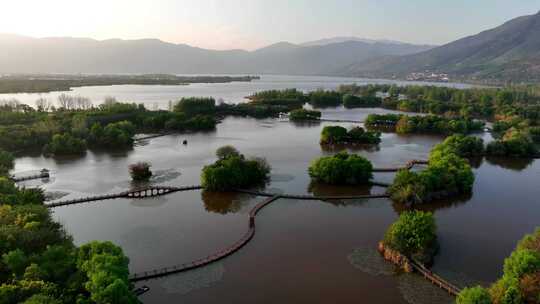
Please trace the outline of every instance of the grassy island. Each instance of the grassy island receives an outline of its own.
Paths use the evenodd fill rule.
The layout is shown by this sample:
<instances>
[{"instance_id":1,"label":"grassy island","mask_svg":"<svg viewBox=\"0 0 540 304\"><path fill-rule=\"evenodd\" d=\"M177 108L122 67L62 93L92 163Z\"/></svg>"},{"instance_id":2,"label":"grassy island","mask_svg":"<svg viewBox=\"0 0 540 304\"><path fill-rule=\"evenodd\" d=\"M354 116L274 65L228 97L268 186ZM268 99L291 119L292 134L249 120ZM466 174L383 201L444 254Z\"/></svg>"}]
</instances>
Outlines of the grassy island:
<instances>
[{"instance_id":1,"label":"grassy island","mask_svg":"<svg viewBox=\"0 0 540 304\"><path fill-rule=\"evenodd\" d=\"M364 184L368 183L372 176L373 167L370 161L363 157L353 154L349 154L345 152L341 152L333 156L322 157L313 161L308 170L309 174L313 181L333 185L349 185Z\"/></svg>"},{"instance_id":2,"label":"grassy island","mask_svg":"<svg viewBox=\"0 0 540 304\"><path fill-rule=\"evenodd\" d=\"M465 289L457 296L456 304L476 304L481 303L492 304L535 304L540 302L540 227L533 234L527 235L519 242L516 248L504 262L503 277L487 289L480 286Z\"/></svg>"},{"instance_id":3,"label":"grassy island","mask_svg":"<svg viewBox=\"0 0 540 304\"><path fill-rule=\"evenodd\" d=\"M239 153L234 147L227 146L218 149L216 153L218 160L213 164L204 167L201 176L201 184L205 190L214 191L226 191L241 188L246 188L262 184L268 180L271 169L264 158L256 158L246 159L244 155Z\"/></svg>"}]
</instances>

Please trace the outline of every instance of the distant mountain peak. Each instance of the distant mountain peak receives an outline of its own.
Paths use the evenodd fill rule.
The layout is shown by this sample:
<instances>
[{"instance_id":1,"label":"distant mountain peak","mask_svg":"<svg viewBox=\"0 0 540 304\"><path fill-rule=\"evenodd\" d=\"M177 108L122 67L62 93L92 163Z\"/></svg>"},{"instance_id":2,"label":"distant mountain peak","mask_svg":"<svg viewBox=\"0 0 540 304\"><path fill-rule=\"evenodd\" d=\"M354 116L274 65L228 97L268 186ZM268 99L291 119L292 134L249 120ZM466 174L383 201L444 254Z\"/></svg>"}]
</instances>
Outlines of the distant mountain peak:
<instances>
[{"instance_id":1,"label":"distant mountain peak","mask_svg":"<svg viewBox=\"0 0 540 304\"><path fill-rule=\"evenodd\" d=\"M379 43L384 44L403 45L407 45L411 43L407 43L399 41L385 39L370 39L362 38L351 36L340 36L328 38L312 41L302 43L301 46L320 46L337 43L350 42L361 42L371 44L375 44ZM423 45L426 46L431 46L429 45Z\"/></svg>"}]
</instances>

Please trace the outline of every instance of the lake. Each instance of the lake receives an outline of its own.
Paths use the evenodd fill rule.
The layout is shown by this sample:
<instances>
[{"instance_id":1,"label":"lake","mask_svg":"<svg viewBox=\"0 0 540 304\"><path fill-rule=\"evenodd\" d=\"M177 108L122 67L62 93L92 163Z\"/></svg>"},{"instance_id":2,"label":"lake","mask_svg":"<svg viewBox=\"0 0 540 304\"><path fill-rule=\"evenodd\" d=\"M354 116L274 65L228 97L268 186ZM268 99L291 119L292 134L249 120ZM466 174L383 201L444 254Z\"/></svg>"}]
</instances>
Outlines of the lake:
<instances>
[{"instance_id":1,"label":"lake","mask_svg":"<svg viewBox=\"0 0 540 304\"><path fill-rule=\"evenodd\" d=\"M38 98L43 97L55 102L60 94L64 93L75 96L82 96L90 98L94 104L99 104L108 96L115 96L119 101L143 103L150 109L157 108L164 109L168 107L168 102L178 100L184 97L213 97L217 100L222 99L228 103L239 103L245 101L244 97L260 91L268 90L294 88L305 91L311 91L319 89L337 89L340 85L357 83L358 85L367 84L428 85L445 86L461 88L468 88L472 85L453 83L437 83L415 82L354 78L338 77L311 76L263 75L260 80L255 80L251 82L239 82L215 84L207 84L203 83L177 86L123 85L115 86L82 87L76 88L69 92L35 93L28 94L24 93L16 94L0 94L0 100L15 98L23 103L33 106Z\"/></svg>"},{"instance_id":2,"label":"lake","mask_svg":"<svg viewBox=\"0 0 540 304\"><path fill-rule=\"evenodd\" d=\"M145 303L450 303L453 299L417 275L399 273L378 255L375 248L389 226L404 208L387 199L332 201L302 201L281 199L270 205L257 216L257 234L248 245L228 258L200 269L136 284L149 286L151 290L140 298ZM18 157L14 172L28 172L44 168L51 168L52 178L48 182L28 181L27 186L41 186L53 197L73 198L91 194L120 192L132 187L126 166L137 161L150 161L156 174L151 183L176 186L199 184L200 169L215 160L214 151L221 146L231 144L247 155L265 157L272 167L271 179L266 188L267 192L322 195L382 193L386 189L378 187L331 187L311 184L306 168L314 158L335 153L321 148L318 143L323 126L337 123L297 124L272 119L226 118L213 132L166 136L139 143L131 151L89 152L83 157L54 159L41 156ZM210 254L237 241L246 230L249 209L265 198L241 194L221 194L192 191L143 200L120 199L54 209L54 218L62 223L78 245L93 240L110 240L121 246L130 260L130 271L137 272L188 262ZM435 261L434 270L461 286L495 281L501 274L504 261L524 234L532 232L540 223L539 187L540 161L491 159L474 162L476 180L472 196L449 201L436 202L424 208L435 213L441 250ZM437 136L401 135L384 133L379 149L349 150L369 158L377 168L399 166L412 159L426 159L431 148L443 139ZM367 114L389 112L381 109L337 109L323 110L323 118L363 120ZM377 173L374 180L390 182L394 173ZM183 139L188 139L188 146L180 144ZM478 134L489 141L489 134ZM339 123L347 128L353 124ZM244 95L247 89L235 95Z\"/></svg>"}]
</instances>

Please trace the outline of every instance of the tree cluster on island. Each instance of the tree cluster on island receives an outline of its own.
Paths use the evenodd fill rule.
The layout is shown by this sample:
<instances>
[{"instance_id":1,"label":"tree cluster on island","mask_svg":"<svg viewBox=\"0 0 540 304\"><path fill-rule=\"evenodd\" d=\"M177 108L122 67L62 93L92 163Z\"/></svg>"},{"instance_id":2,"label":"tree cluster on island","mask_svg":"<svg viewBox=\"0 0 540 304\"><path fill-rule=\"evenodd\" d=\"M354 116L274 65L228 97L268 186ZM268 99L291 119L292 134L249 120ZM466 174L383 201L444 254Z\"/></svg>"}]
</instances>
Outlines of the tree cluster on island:
<instances>
[{"instance_id":1,"label":"tree cluster on island","mask_svg":"<svg viewBox=\"0 0 540 304\"><path fill-rule=\"evenodd\" d=\"M204 167L201 174L201 184L204 189L210 191L228 191L238 189L247 188L263 184L268 180L271 168L264 158L247 158L232 146L225 146L220 148L215 152L218 159L215 163Z\"/></svg>"},{"instance_id":2,"label":"tree cluster on island","mask_svg":"<svg viewBox=\"0 0 540 304\"><path fill-rule=\"evenodd\" d=\"M321 132L320 143L322 145L340 145L355 144L376 145L381 142L381 133L373 131L367 131L361 127L354 127L348 130L346 128L339 126L325 126Z\"/></svg>"},{"instance_id":3,"label":"tree cluster on island","mask_svg":"<svg viewBox=\"0 0 540 304\"><path fill-rule=\"evenodd\" d=\"M139 182L142 181L147 181L151 178L153 174L151 170L151 166L149 163L145 162L136 162L138 163L131 164L129 167L129 173L133 181Z\"/></svg>"},{"instance_id":4,"label":"tree cluster on island","mask_svg":"<svg viewBox=\"0 0 540 304\"><path fill-rule=\"evenodd\" d=\"M400 214L399 219L390 226L386 232L383 239L382 244L385 250L392 250L400 254L413 259L427 265L431 265L434 256L439 248L438 244L436 230L436 225L434 217L432 213L419 211L407 211Z\"/></svg>"},{"instance_id":5,"label":"tree cluster on island","mask_svg":"<svg viewBox=\"0 0 540 304\"><path fill-rule=\"evenodd\" d=\"M394 201L407 204L420 204L428 202L434 199L455 196L471 192L475 177L467 160L461 157L458 153L475 153L478 148L477 142L471 141L458 146L452 139L436 146L430 153L428 164L427 168L419 172L413 172L409 170L401 170L397 173L393 182L388 191ZM459 147L460 151L455 149Z\"/></svg>"},{"instance_id":6,"label":"tree cluster on island","mask_svg":"<svg viewBox=\"0 0 540 304\"><path fill-rule=\"evenodd\" d=\"M349 154L345 152L340 152L333 156L329 156L323 157L313 160L309 167L308 171L311 179L315 182L333 185L350 185L367 184L373 176L373 167L370 161L363 157L355 154Z\"/></svg>"}]
</instances>

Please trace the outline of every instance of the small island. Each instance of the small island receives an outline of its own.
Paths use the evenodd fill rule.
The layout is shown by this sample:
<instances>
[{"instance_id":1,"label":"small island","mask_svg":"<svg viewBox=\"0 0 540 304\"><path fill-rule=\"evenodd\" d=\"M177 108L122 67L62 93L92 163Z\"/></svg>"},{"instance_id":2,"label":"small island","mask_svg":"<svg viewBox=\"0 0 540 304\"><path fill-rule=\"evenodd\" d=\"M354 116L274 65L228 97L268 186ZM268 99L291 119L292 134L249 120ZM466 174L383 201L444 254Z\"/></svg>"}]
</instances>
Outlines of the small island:
<instances>
[{"instance_id":1,"label":"small island","mask_svg":"<svg viewBox=\"0 0 540 304\"><path fill-rule=\"evenodd\" d=\"M363 157L355 154L349 154L345 152L341 152L333 156L322 157L313 161L308 170L309 174L314 182L316 182L333 185L350 185L367 184L372 177L373 167L370 161Z\"/></svg>"},{"instance_id":2,"label":"small island","mask_svg":"<svg viewBox=\"0 0 540 304\"><path fill-rule=\"evenodd\" d=\"M298 110L294 110L289 113L289 117L290 121L296 121L294 122L301 121L319 121L321 117L321 113L320 111L301 109L296 109Z\"/></svg>"},{"instance_id":3,"label":"small island","mask_svg":"<svg viewBox=\"0 0 540 304\"><path fill-rule=\"evenodd\" d=\"M408 211L401 214L396 222L391 225L385 234L384 239L379 244L378 249L385 259L390 261L402 268L407 272L413 272L409 259L420 262L424 265L431 265L438 248L435 220L432 213L417 211Z\"/></svg>"},{"instance_id":4,"label":"small island","mask_svg":"<svg viewBox=\"0 0 540 304\"><path fill-rule=\"evenodd\" d=\"M261 158L252 158L248 159L235 148L231 146L225 146L220 148L215 152L218 159L215 163L204 167L201 174L201 184L204 189L208 191L228 191L243 188L251 187L263 184L268 180L271 169L265 159Z\"/></svg>"},{"instance_id":5,"label":"small island","mask_svg":"<svg viewBox=\"0 0 540 304\"><path fill-rule=\"evenodd\" d=\"M323 145L378 145L381 141L381 133L379 132L367 131L361 127L354 127L349 130L343 127L339 126L327 126L323 128L321 133L320 144Z\"/></svg>"}]
</instances>

